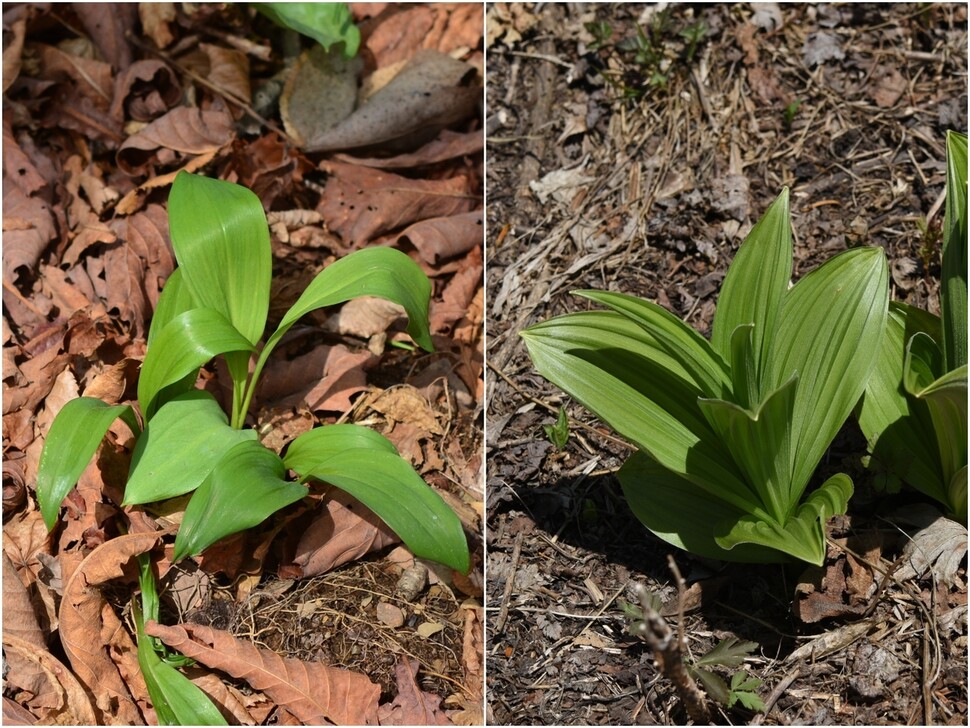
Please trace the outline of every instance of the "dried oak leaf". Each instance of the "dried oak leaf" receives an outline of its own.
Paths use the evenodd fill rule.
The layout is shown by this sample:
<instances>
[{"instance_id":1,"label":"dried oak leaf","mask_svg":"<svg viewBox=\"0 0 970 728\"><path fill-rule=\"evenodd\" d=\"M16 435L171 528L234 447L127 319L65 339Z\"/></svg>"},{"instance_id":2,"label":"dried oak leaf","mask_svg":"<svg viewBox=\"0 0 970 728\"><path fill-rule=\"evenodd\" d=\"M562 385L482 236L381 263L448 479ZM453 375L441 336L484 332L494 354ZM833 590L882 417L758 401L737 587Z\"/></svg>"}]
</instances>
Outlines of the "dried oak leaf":
<instances>
[{"instance_id":1,"label":"dried oak leaf","mask_svg":"<svg viewBox=\"0 0 970 728\"><path fill-rule=\"evenodd\" d=\"M173 109L124 141L118 151L116 157L117 164L122 171L132 176L145 173L157 149L173 150L186 155L199 155L216 152L231 141L234 135L232 118L226 111L201 109L180 106Z\"/></svg>"},{"instance_id":2,"label":"dried oak leaf","mask_svg":"<svg viewBox=\"0 0 970 728\"><path fill-rule=\"evenodd\" d=\"M57 235L54 218L49 205L40 197L29 197L5 175L3 187L3 278L5 282L12 284L19 280L21 267L33 271L47 246Z\"/></svg>"},{"instance_id":3,"label":"dried oak leaf","mask_svg":"<svg viewBox=\"0 0 970 728\"><path fill-rule=\"evenodd\" d=\"M349 494L338 489L332 489L329 494L321 511L304 532L296 548L293 562L302 569L303 576L312 576L325 573L340 565L357 559L373 551L377 551L400 541L399 537L378 517L367 507Z\"/></svg>"},{"instance_id":4,"label":"dried oak leaf","mask_svg":"<svg viewBox=\"0 0 970 728\"><path fill-rule=\"evenodd\" d=\"M98 587L124 575L124 567L132 558L153 548L162 533L126 534L112 539L93 550L72 573L66 585L58 616L61 641L76 676L94 698L101 720L132 725L143 723L142 710L136 702L139 698L143 701L147 700L147 689L138 667L132 640Z\"/></svg>"},{"instance_id":5,"label":"dried oak leaf","mask_svg":"<svg viewBox=\"0 0 970 728\"><path fill-rule=\"evenodd\" d=\"M395 666L395 674L398 693L392 703L381 706L379 712L381 725L413 726L428 725L451 725L451 721L440 707L441 700L439 696L421 690L416 679L419 668L419 661L402 659Z\"/></svg>"},{"instance_id":6,"label":"dried oak leaf","mask_svg":"<svg viewBox=\"0 0 970 728\"><path fill-rule=\"evenodd\" d=\"M348 670L328 666L318 662L307 662L283 657L235 637L227 632L193 624L165 626L149 620L146 624L146 633L159 638L169 646L211 668L221 670L259 690L308 725L338 724L343 725L376 725L378 720L377 711L380 688L365 676Z\"/></svg>"},{"instance_id":7,"label":"dried oak leaf","mask_svg":"<svg viewBox=\"0 0 970 728\"><path fill-rule=\"evenodd\" d=\"M345 243L359 248L379 235L401 229L420 220L458 215L471 211L477 202L470 194L467 178L460 176L442 180L426 179L411 179L384 171L335 162L322 162L321 167L329 176L318 208L331 231L339 235Z\"/></svg>"}]
</instances>

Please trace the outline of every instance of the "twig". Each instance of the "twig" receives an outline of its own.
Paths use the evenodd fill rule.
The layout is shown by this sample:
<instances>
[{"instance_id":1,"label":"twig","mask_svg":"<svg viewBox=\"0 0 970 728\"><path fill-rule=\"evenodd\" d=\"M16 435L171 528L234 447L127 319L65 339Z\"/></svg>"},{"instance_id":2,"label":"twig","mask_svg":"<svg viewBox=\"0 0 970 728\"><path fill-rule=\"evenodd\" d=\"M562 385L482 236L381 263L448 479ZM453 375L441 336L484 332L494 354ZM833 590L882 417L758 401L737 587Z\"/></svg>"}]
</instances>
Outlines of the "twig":
<instances>
[{"instance_id":1,"label":"twig","mask_svg":"<svg viewBox=\"0 0 970 728\"><path fill-rule=\"evenodd\" d=\"M497 636L502 634L509 615L511 594L514 586L514 582L518 564L520 559L523 536L523 532L520 531L516 537L512 555L511 567L508 574L503 595L500 611L495 624L495 635Z\"/></svg>"},{"instance_id":2,"label":"twig","mask_svg":"<svg viewBox=\"0 0 970 728\"><path fill-rule=\"evenodd\" d=\"M776 702L799 676L801 674L802 666L798 665L778 683L764 702L764 710L753 718L750 725L761 725L763 721L773 708Z\"/></svg>"},{"instance_id":3,"label":"twig","mask_svg":"<svg viewBox=\"0 0 970 728\"><path fill-rule=\"evenodd\" d=\"M651 606L648 591L642 584L637 584L635 589L643 614L643 619L635 625L636 634L645 641L654 653L657 667L671 681L691 720L698 724L711 724L711 717L705 696L687 670L679 641L661 615Z\"/></svg>"}]
</instances>

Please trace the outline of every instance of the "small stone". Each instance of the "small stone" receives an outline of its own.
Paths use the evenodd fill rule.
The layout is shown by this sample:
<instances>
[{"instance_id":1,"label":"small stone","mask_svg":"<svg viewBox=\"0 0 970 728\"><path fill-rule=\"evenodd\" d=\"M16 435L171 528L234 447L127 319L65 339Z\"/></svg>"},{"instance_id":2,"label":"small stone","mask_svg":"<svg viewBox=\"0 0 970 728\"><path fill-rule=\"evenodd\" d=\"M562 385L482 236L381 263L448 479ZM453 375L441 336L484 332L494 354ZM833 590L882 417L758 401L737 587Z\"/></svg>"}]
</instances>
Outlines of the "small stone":
<instances>
[{"instance_id":1,"label":"small stone","mask_svg":"<svg viewBox=\"0 0 970 728\"><path fill-rule=\"evenodd\" d=\"M378 620L383 624L393 628L398 628L404 625L405 617L403 610L396 606L385 602L379 602L376 609L376 615Z\"/></svg>"}]
</instances>

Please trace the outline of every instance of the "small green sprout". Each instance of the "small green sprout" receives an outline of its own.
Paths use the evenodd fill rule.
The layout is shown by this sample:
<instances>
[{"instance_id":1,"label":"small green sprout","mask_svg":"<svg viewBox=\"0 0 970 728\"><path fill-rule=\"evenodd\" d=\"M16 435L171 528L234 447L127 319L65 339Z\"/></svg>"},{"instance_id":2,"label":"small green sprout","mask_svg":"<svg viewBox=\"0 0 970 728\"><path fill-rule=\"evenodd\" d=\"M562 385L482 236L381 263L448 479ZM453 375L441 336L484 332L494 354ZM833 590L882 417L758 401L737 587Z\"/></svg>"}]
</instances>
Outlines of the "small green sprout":
<instances>
[{"instance_id":1,"label":"small green sprout","mask_svg":"<svg viewBox=\"0 0 970 728\"><path fill-rule=\"evenodd\" d=\"M548 439L558 451L563 450L568 440L570 432L567 415L564 407L559 407L556 423L552 425L543 425L543 429Z\"/></svg>"}]
</instances>

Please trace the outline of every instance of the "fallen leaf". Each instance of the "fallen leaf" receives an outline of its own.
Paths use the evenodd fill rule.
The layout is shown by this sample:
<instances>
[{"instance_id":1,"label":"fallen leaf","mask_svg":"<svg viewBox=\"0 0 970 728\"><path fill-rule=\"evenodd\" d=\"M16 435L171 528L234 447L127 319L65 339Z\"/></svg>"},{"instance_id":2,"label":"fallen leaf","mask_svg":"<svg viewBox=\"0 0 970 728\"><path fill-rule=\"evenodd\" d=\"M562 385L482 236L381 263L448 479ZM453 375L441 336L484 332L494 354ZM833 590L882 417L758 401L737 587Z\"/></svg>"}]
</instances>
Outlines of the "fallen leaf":
<instances>
[{"instance_id":1,"label":"fallen leaf","mask_svg":"<svg viewBox=\"0 0 970 728\"><path fill-rule=\"evenodd\" d=\"M845 58L845 53L841 46L838 37L834 34L820 31L808 34L803 45L803 59L806 66L811 67L822 64L829 60L841 60Z\"/></svg>"},{"instance_id":2,"label":"fallen leaf","mask_svg":"<svg viewBox=\"0 0 970 728\"><path fill-rule=\"evenodd\" d=\"M114 105L121 105L114 113L119 116L145 122L150 121L160 116L179 103L182 96L182 90L177 77L168 65L159 60L150 59L133 62L118 81L118 89L115 93Z\"/></svg>"},{"instance_id":3,"label":"fallen leaf","mask_svg":"<svg viewBox=\"0 0 970 728\"><path fill-rule=\"evenodd\" d=\"M317 662L308 662L282 657L268 650L258 648L249 642L236 638L227 632L193 624L165 626L149 620L146 624L146 633L161 639L169 646L211 668L224 671L236 678L243 679L253 688L261 691L305 724L376 725L380 687L363 675Z\"/></svg>"},{"instance_id":4,"label":"fallen leaf","mask_svg":"<svg viewBox=\"0 0 970 728\"><path fill-rule=\"evenodd\" d=\"M329 51L318 44L310 50L303 53L293 65L279 100L281 116L287 133L301 146L332 129L353 113L357 96L357 77L363 65L359 55L347 60L339 46Z\"/></svg>"},{"instance_id":5,"label":"fallen leaf","mask_svg":"<svg viewBox=\"0 0 970 728\"><path fill-rule=\"evenodd\" d=\"M878 68L873 74L874 84L867 85L867 91L878 107L885 108L891 108L907 90L908 83L905 77L894 67L883 66Z\"/></svg>"},{"instance_id":6,"label":"fallen leaf","mask_svg":"<svg viewBox=\"0 0 970 728\"><path fill-rule=\"evenodd\" d=\"M397 303L381 298L366 296L353 299L344 304L335 318L337 329L341 334L357 336L365 339L377 334L386 332L390 325L400 318L406 316L406 310Z\"/></svg>"},{"instance_id":7,"label":"fallen leaf","mask_svg":"<svg viewBox=\"0 0 970 728\"><path fill-rule=\"evenodd\" d=\"M49 205L39 197L29 197L5 175L3 189L3 272L4 282L15 283L20 277L20 267L33 271L47 246L57 236L54 221Z\"/></svg>"},{"instance_id":8,"label":"fallen leaf","mask_svg":"<svg viewBox=\"0 0 970 728\"><path fill-rule=\"evenodd\" d=\"M170 45L175 39L169 26L176 20L176 11L174 2L151 2L138 4L138 10L144 34L151 38L157 47L163 49Z\"/></svg>"},{"instance_id":9,"label":"fallen leaf","mask_svg":"<svg viewBox=\"0 0 970 728\"><path fill-rule=\"evenodd\" d=\"M325 573L342 564L356 560L370 552L380 550L400 541L399 537L372 511L352 496L338 489L331 489L319 512L303 533L297 545L293 562L301 568L303 576L314 576Z\"/></svg>"},{"instance_id":10,"label":"fallen leaf","mask_svg":"<svg viewBox=\"0 0 970 728\"><path fill-rule=\"evenodd\" d=\"M421 220L405 229L398 238L398 243L407 242L414 246L421 258L430 265L437 265L440 260L464 255L482 243L483 237L483 210L475 210L466 213L444 217Z\"/></svg>"},{"instance_id":11,"label":"fallen leaf","mask_svg":"<svg viewBox=\"0 0 970 728\"><path fill-rule=\"evenodd\" d=\"M422 691L416 680L420 662L402 658L395 667L396 686L399 692L392 702L381 706L379 713L381 725L417 726L426 725L450 725L451 721L440 707L441 700L439 696Z\"/></svg>"},{"instance_id":12,"label":"fallen leaf","mask_svg":"<svg viewBox=\"0 0 970 728\"><path fill-rule=\"evenodd\" d=\"M477 71L471 66L437 51L423 50L414 55L397 75L344 120L331 128L313 135L306 144L306 150L312 152L342 150L383 145L393 142L395 147L416 147L429 141L443 128L470 116L481 101L481 89L472 82Z\"/></svg>"},{"instance_id":13,"label":"fallen leaf","mask_svg":"<svg viewBox=\"0 0 970 728\"><path fill-rule=\"evenodd\" d=\"M120 71L126 70L132 62L132 48L127 39L129 33L135 32L135 24L138 17L138 11L135 5L102 3L91 3L82 5L74 10L92 41L96 44L101 55L116 69Z\"/></svg>"},{"instance_id":14,"label":"fallen leaf","mask_svg":"<svg viewBox=\"0 0 970 728\"><path fill-rule=\"evenodd\" d=\"M443 433L429 402L412 385L397 385L370 396L360 404L362 409L369 408L383 415L393 424L398 423L408 423L420 430L432 434L439 435Z\"/></svg>"},{"instance_id":15,"label":"fallen leaf","mask_svg":"<svg viewBox=\"0 0 970 728\"><path fill-rule=\"evenodd\" d=\"M917 509L909 509L906 520L921 527L907 543L903 552L904 562L895 575L897 579L924 578L931 570L935 580L948 586L954 584L962 562L966 556L968 548L968 534L966 526L944 516L931 507Z\"/></svg>"},{"instance_id":16,"label":"fallen leaf","mask_svg":"<svg viewBox=\"0 0 970 728\"><path fill-rule=\"evenodd\" d=\"M258 391L259 401L265 405L284 407L306 407L313 411L347 411L351 406L350 397L367 388L365 370L376 364L377 358L368 350L353 350L341 344L333 346L321 345L304 355L291 360L274 359L267 368L260 382Z\"/></svg>"},{"instance_id":17,"label":"fallen leaf","mask_svg":"<svg viewBox=\"0 0 970 728\"><path fill-rule=\"evenodd\" d=\"M145 173L157 150L171 150L187 155L200 155L216 152L231 141L234 135L232 118L226 111L210 110L179 106L149 124L139 132L127 138L117 152L116 161L120 169L131 176Z\"/></svg>"},{"instance_id":18,"label":"fallen leaf","mask_svg":"<svg viewBox=\"0 0 970 728\"><path fill-rule=\"evenodd\" d=\"M480 130L463 133L443 129L437 137L414 152L406 153L390 157L357 157L342 153L333 156L336 160L361 166L384 169L406 169L439 163L458 157L474 155L479 158L484 147L484 137Z\"/></svg>"}]
</instances>

